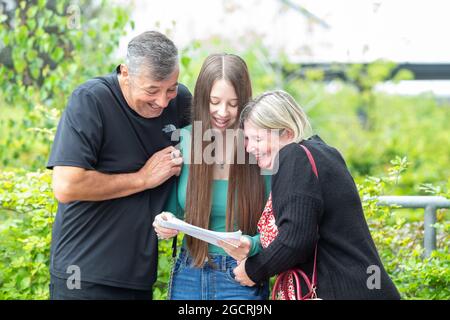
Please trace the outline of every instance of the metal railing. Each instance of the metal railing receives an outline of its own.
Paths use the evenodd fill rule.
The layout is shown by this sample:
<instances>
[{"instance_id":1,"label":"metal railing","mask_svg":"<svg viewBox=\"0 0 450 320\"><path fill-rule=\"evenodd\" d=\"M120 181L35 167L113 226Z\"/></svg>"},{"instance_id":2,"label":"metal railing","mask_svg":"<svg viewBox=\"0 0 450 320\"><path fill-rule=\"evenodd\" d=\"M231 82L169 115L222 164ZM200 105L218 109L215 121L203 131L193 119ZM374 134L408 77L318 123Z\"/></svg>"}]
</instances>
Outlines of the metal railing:
<instances>
[{"instance_id":1,"label":"metal railing","mask_svg":"<svg viewBox=\"0 0 450 320\"><path fill-rule=\"evenodd\" d=\"M399 206L402 208L425 208L424 223L424 241L425 257L429 257L434 249L436 251L436 229L433 224L436 224L436 210L442 208L450 208L450 200L440 196L379 196L377 205L394 205Z\"/></svg>"}]
</instances>

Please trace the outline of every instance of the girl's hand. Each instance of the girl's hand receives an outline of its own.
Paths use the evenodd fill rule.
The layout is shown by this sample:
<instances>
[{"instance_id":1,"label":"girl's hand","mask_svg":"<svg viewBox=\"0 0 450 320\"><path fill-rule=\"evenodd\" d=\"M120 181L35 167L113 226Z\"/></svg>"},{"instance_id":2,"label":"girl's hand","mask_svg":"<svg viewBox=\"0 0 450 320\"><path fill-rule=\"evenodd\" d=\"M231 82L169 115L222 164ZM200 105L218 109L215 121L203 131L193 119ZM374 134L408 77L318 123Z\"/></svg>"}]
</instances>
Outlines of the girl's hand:
<instances>
[{"instance_id":1,"label":"girl's hand","mask_svg":"<svg viewBox=\"0 0 450 320\"><path fill-rule=\"evenodd\" d=\"M221 241L218 242L221 248L223 248L228 255L229 255L239 262L247 258L248 255L251 249L251 240L246 237L242 236L241 236L240 240L227 240L227 242ZM235 244L238 247L235 247L229 243Z\"/></svg>"},{"instance_id":2,"label":"girl's hand","mask_svg":"<svg viewBox=\"0 0 450 320\"><path fill-rule=\"evenodd\" d=\"M162 213L156 216L154 222L153 221L153 226L159 239L168 239L172 238L178 234L178 230L166 228L161 227L158 222L160 220L165 220L167 221L171 216L173 217L172 213L166 212L162 212Z\"/></svg>"}]
</instances>

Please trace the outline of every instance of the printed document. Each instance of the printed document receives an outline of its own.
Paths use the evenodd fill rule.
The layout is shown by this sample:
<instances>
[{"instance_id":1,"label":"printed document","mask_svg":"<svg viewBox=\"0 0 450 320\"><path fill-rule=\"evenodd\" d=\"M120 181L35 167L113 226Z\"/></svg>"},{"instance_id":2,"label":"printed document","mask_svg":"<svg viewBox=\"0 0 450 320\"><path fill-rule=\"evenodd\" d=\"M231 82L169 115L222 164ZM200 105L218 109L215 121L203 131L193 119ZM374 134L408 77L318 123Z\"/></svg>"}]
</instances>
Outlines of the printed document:
<instances>
[{"instance_id":1,"label":"printed document","mask_svg":"<svg viewBox=\"0 0 450 320\"><path fill-rule=\"evenodd\" d=\"M218 246L218 241L221 240L237 248L238 246L226 240L240 240L242 233L240 230L235 232L218 232L205 229L201 228L185 222L177 218L173 215L169 213L170 214L166 214L167 220L158 217L156 221L161 227L179 230L180 231L186 234L214 245Z\"/></svg>"}]
</instances>

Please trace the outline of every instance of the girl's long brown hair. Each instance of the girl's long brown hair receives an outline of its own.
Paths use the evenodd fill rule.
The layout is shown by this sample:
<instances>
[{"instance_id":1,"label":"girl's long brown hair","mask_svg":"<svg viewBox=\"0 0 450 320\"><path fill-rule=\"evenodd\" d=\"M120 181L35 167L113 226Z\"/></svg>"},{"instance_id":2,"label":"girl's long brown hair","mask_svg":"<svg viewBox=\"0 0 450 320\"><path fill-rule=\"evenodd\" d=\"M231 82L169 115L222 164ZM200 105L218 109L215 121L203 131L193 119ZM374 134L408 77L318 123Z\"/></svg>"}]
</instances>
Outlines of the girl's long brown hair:
<instances>
[{"instance_id":1,"label":"girl's long brown hair","mask_svg":"<svg viewBox=\"0 0 450 320\"><path fill-rule=\"evenodd\" d=\"M188 180L185 214L187 222L200 227L209 229L209 225L212 201L213 171L214 165L207 164L202 159L201 164L196 164L194 160L195 154L195 121L201 121L202 135L196 135L202 137L206 130L211 129L209 105L210 105L210 94L215 80L224 79L234 87L238 100L238 119L243 108L249 101L252 96L251 82L246 63L238 56L230 54L214 54L207 57L200 71L195 87L193 101L191 156L190 172ZM257 165L249 163L249 155L245 152L245 164L237 164L237 150L244 150L239 148L245 148L242 134L238 134L235 138L234 151L234 163L230 165L229 180L227 198L226 231L235 231L235 225L246 234L252 235L256 233L257 223L264 205L264 180ZM188 249L194 261L194 266L201 267L208 256L208 243L186 235ZM209 142L202 141L202 154ZM239 128L239 121L235 122L235 129Z\"/></svg>"}]
</instances>

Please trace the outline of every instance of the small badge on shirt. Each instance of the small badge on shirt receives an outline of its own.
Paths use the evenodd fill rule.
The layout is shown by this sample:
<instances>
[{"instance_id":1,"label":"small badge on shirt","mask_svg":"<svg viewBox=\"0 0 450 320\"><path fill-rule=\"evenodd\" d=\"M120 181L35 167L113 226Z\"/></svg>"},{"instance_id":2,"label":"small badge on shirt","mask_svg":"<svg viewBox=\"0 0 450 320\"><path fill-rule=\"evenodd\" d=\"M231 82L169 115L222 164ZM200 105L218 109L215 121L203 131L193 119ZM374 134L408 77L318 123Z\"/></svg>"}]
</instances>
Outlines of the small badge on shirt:
<instances>
[{"instance_id":1,"label":"small badge on shirt","mask_svg":"<svg viewBox=\"0 0 450 320\"><path fill-rule=\"evenodd\" d=\"M169 134L176 130L177 130L176 126L172 124L168 124L164 126L162 130L164 133Z\"/></svg>"}]
</instances>

